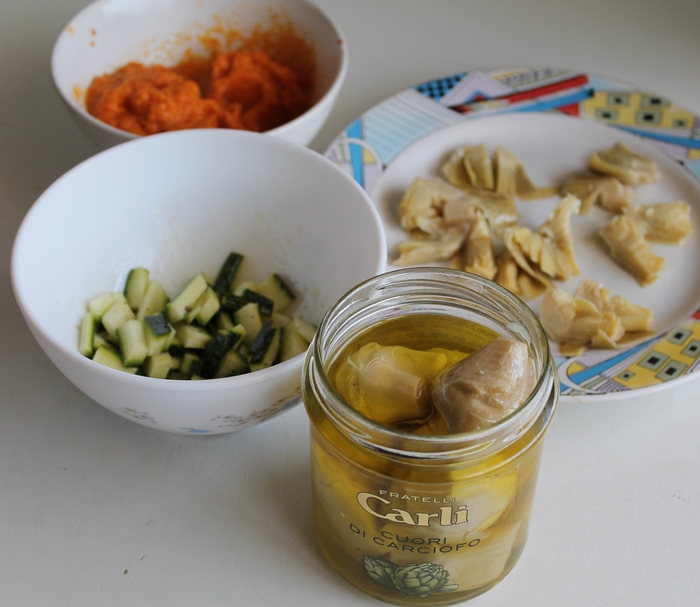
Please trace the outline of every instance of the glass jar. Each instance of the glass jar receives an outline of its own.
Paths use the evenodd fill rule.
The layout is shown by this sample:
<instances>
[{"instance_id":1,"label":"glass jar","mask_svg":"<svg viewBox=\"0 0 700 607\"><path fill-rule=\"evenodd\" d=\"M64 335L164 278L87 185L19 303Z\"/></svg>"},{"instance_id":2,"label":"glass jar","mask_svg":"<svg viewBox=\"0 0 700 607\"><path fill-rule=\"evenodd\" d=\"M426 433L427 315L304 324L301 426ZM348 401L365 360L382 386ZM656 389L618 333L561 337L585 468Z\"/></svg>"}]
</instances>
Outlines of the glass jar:
<instances>
[{"instance_id":1,"label":"glass jar","mask_svg":"<svg viewBox=\"0 0 700 607\"><path fill-rule=\"evenodd\" d=\"M450 605L473 597L496 585L514 567L525 545L544 435L552 420L558 398L558 384L546 337L537 318L524 302L492 282L464 272L435 268L414 268L382 274L355 287L334 304L322 321L305 360L302 383L304 404L310 417L314 516L318 542L327 560L348 581L371 596L399 605ZM341 397L331 382L333 366L350 346L388 337L381 330L388 326L399 328L402 344L418 349L439 346L474 352L500 334L523 341L528 346L539 378L530 396L510 416L482 429L455 435L419 435L379 425L355 411Z\"/></svg>"}]
</instances>

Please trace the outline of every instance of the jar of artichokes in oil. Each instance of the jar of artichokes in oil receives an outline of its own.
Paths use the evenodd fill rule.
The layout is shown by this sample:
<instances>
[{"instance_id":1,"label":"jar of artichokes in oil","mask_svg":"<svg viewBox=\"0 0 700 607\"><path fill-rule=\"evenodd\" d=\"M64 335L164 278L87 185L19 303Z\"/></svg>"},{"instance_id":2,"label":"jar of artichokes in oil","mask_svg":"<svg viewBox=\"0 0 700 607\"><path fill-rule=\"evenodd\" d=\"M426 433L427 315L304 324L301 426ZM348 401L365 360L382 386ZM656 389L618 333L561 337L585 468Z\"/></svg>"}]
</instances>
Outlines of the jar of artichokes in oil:
<instances>
[{"instance_id":1,"label":"jar of artichokes in oil","mask_svg":"<svg viewBox=\"0 0 700 607\"><path fill-rule=\"evenodd\" d=\"M439 268L414 268L382 274L353 288L329 309L306 356L302 381L305 406L310 417L314 517L318 542L329 564L349 582L373 597L398 605L448 605L465 601L493 587L512 569L524 551L544 438L558 404L558 384L546 337L536 316L522 301L490 281L468 273ZM473 365L490 344L504 338L525 353L531 374L530 384L505 364L496 369L503 377L491 377L488 365ZM436 401L440 390L449 406L477 406L477 414L467 413L468 423L454 425ZM443 385L460 365L472 375L456 387ZM495 402L505 394L518 399L499 414L490 417Z\"/></svg>"}]
</instances>

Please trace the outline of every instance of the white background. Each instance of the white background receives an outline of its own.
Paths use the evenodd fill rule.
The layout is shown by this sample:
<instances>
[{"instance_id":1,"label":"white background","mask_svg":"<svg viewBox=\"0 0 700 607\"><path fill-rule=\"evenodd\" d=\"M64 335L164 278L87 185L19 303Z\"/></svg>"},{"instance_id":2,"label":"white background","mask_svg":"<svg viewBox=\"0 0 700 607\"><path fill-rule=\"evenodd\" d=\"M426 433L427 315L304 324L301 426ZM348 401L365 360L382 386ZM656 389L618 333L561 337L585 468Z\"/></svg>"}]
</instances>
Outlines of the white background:
<instances>
[{"instance_id":1,"label":"white background","mask_svg":"<svg viewBox=\"0 0 700 607\"><path fill-rule=\"evenodd\" d=\"M107 412L77 391L59 374L32 339L15 304L9 283L9 257L13 237L25 212L40 193L61 174L95 152L68 116L52 87L48 61L54 39L73 14L88 3L82 0L0 0L0 349L0 606L9 606L310 606L380 605L351 588L326 566L315 545L311 518L307 419L302 407L248 432L217 437L175 436L142 427ZM519 564L499 586L470 603L476 607L651 606L700 607L700 382L678 384L655 395L616 402L562 406L546 442L529 543ZM318 0L343 29L350 52L350 69L337 106L312 147L321 153L345 125L373 104L416 83L471 69L520 65L568 67L638 83L700 114L700 3L696 0L583 0L577 3L554 0ZM698 272L691 261L687 272Z\"/></svg>"}]
</instances>

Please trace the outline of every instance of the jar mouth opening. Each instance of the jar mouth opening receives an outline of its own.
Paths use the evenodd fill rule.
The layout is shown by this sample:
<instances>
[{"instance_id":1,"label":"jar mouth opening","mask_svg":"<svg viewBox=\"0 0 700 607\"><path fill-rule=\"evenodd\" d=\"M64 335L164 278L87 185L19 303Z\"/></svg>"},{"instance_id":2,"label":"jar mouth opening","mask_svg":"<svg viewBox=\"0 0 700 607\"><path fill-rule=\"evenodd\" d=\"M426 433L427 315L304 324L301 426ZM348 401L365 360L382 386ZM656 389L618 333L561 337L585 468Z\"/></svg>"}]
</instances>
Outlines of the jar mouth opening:
<instances>
[{"instance_id":1,"label":"jar mouth opening","mask_svg":"<svg viewBox=\"0 0 700 607\"><path fill-rule=\"evenodd\" d=\"M527 304L496 283L476 275L446 268L408 268L382 274L357 285L340 298L329 310L320 324L309 351L309 357L316 370L315 377L326 397L324 401L330 401L327 413L333 423L340 426L356 440L371 449L393 452L406 457L427 458L433 451L437 458L454 451L475 453L493 450L511 443L524 434L535 422L548 400L548 396L555 388L549 343L537 317ZM352 407L337 390L325 372L346 342L336 338L339 332L350 333L360 325L355 316L359 313L369 317L371 310L391 301L401 307L398 314L410 314L410 292L417 288L434 289L439 297L455 297L464 304L474 305L473 301L463 298L465 286L480 299L488 311L499 311L501 321L511 318L509 322L491 324L500 334L512 336L526 343L532 352L538 371L535 387L519 407L503 418L482 428L457 434L419 435L373 421ZM371 321L364 328L372 327Z\"/></svg>"}]
</instances>

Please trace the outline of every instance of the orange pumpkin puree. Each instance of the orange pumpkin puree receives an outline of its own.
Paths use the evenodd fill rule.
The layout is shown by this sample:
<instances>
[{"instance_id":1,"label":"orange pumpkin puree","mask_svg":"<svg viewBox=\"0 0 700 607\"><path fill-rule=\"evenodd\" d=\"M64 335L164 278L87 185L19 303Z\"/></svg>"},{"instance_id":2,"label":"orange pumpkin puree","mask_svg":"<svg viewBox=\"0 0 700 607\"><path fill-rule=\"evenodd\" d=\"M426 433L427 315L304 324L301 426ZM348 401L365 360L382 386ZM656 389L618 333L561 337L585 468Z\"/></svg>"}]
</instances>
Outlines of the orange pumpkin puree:
<instances>
[{"instance_id":1,"label":"orange pumpkin puree","mask_svg":"<svg viewBox=\"0 0 700 607\"><path fill-rule=\"evenodd\" d=\"M310 95L314 74L313 51L288 28L273 33L259 31L242 43L246 47L233 51L220 52L216 43L202 39L212 50L211 58L188 56L172 69L159 65L146 66L133 61L113 73L95 77L87 91L85 99L87 111L100 120L114 127L139 135L194 128L230 128L262 132L279 126L297 117L310 107ZM296 49L295 57L290 57L290 49ZM280 57L286 65L272 57Z\"/></svg>"}]
</instances>

